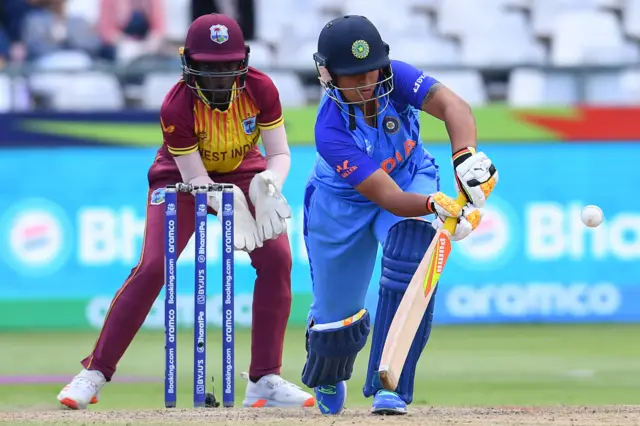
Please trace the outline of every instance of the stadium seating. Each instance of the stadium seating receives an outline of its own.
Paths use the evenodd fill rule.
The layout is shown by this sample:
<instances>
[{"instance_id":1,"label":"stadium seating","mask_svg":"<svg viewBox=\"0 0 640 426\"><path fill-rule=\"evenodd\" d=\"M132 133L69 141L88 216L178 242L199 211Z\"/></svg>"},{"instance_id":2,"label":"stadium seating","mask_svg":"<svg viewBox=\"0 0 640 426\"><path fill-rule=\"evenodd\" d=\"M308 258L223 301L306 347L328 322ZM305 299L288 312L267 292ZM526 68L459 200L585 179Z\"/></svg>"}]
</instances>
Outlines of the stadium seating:
<instances>
[{"instance_id":1,"label":"stadium seating","mask_svg":"<svg viewBox=\"0 0 640 426\"><path fill-rule=\"evenodd\" d=\"M0 113L7 112L11 110L12 102L11 79L7 76L0 74Z\"/></svg>"},{"instance_id":2,"label":"stadium seating","mask_svg":"<svg viewBox=\"0 0 640 426\"><path fill-rule=\"evenodd\" d=\"M272 71L268 73L279 92L282 104L292 107L299 107L307 104L307 100L304 87L302 83L295 73L283 71Z\"/></svg>"},{"instance_id":3,"label":"stadium seating","mask_svg":"<svg viewBox=\"0 0 640 426\"><path fill-rule=\"evenodd\" d=\"M568 13L564 12L557 17L551 32L553 39L551 61L554 65L563 66L598 65L632 64L640 61L640 54L637 43L626 41L621 28L615 16L612 12L593 10L579 10Z\"/></svg>"},{"instance_id":4,"label":"stadium seating","mask_svg":"<svg viewBox=\"0 0 640 426\"><path fill-rule=\"evenodd\" d=\"M628 105L639 104L640 94L640 71L636 70L626 70L621 72L600 72L589 75L586 80L585 91L585 98L588 103L602 105Z\"/></svg>"},{"instance_id":5,"label":"stadium seating","mask_svg":"<svg viewBox=\"0 0 640 426\"><path fill-rule=\"evenodd\" d=\"M487 103L488 97L480 73L474 70L453 70L451 71L436 71L432 73L433 77L437 79L457 93L463 98L472 106L478 106Z\"/></svg>"},{"instance_id":6,"label":"stadium seating","mask_svg":"<svg viewBox=\"0 0 640 426\"><path fill-rule=\"evenodd\" d=\"M163 0L165 8L165 25L167 33L167 38L173 41L183 41L191 21L190 0Z\"/></svg>"},{"instance_id":7,"label":"stadium seating","mask_svg":"<svg viewBox=\"0 0 640 426\"><path fill-rule=\"evenodd\" d=\"M253 40L247 43L250 45L250 63L251 65L260 69L269 69L273 68L276 64L274 58L274 52L268 44L262 41L258 40Z\"/></svg>"},{"instance_id":8,"label":"stadium seating","mask_svg":"<svg viewBox=\"0 0 640 426\"><path fill-rule=\"evenodd\" d=\"M410 62L425 68L458 90L471 103L481 104L488 101L487 90L478 71L439 72L440 67L506 68L510 70L505 99L516 105L556 104L560 105L578 102L640 103L640 97L632 90L635 72L614 70L582 80L577 73L550 71L548 67L640 64L640 0L485 0L481 1L455 0L395 0L390 8L385 0L305 0L256 0L258 21L257 38L271 45L275 54L271 63L256 55L254 65L263 67L285 68L301 73L315 73L311 55L316 50L317 36L323 24L341 14L366 14L379 28L386 41L390 44L392 57Z\"/></svg>"},{"instance_id":9,"label":"stadium seating","mask_svg":"<svg viewBox=\"0 0 640 426\"><path fill-rule=\"evenodd\" d=\"M141 107L145 109L158 110L161 106L167 93L180 79L180 72L153 72L146 76L142 85L141 103Z\"/></svg>"},{"instance_id":10,"label":"stadium seating","mask_svg":"<svg viewBox=\"0 0 640 426\"><path fill-rule=\"evenodd\" d=\"M91 23L96 24L98 21L100 4L99 0L67 0L67 7L72 15L76 15L82 17L87 20Z\"/></svg>"},{"instance_id":11,"label":"stadium seating","mask_svg":"<svg viewBox=\"0 0 640 426\"><path fill-rule=\"evenodd\" d=\"M78 73L35 73L30 76L29 82L31 89L41 97L47 99L46 105L51 108L57 110L77 111L110 110L114 111L121 110L125 105L123 93L116 77L110 73L95 71L87 71Z\"/></svg>"},{"instance_id":12,"label":"stadium seating","mask_svg":"<svg viewBox=\"0 0 640 426\"><path fill-rule=\"evenodd\" d=\"M624 33L633 38L639 41L640 37L640 0L627 0L623 20L623 29Z\"/></svg>"},{"instance_id":13,"label":"stadium seating","mask_svg":"<svg viewBox=\"0 0 640 426\"><path fill-rule=\"evenodd\" d=\"M256 38L251 41L251 64L277 77L285 106L293 106L316 101L319 93L312 54L317 50L317 37L325 22L343 14L364 14L378 26L385 40L391 45L391 57L413 63L458 89L469 102L480 104L496 98L487 87L492 78L501 78L505 88L500 98L514 105L563 104L579 102L622 104L640 104L638 89L640 58L640 0L394 0L391 8L387 0L256 0ZM156 108L163 97L153 92L163 90L169 80L162 74L152 74L142 81L137 90L113 84L113 76L108 84L116 92L110 99L110 108L120 104L117 99L136 92L139 103L144 108ZM191 19L188 0L164 0L168 40L179 42L183 39ZM93 22L97 22L99 0L69 0L69 9ZM61 104L76 108L67 94L52 96ZM84 105L88 99L78 95L74 100ZM93 81L94 76L85 77L84 82ZM574 72L581 66L582 72Z\"/></svg>"},{"instance_id":14,"label":"stadium seating","mask_svg":"<svg viewBox=\"0 0 640 426\"><path fill-rule=\"evenodd\" d=\"M401 60L412 63L420 63L422 67L445 66L455 66L460 64L462 53L458 44L451 40L436 37L432 35L428 35L420 39L406 36L402 37L392 37L387 39L391 47L391 55L394 59Z\"/></svg>"},{"instance_id":15,"label":"stadium seating","mask_svg":"<svg viewBox=\"0 0 640 426\"><path fill-rule=\"evenodd\" d=\"M572 104L578 101L578 82L570 73L557 71L547 71L531 68L518 68L511 72L508 88L507 100L509 104L518 107L529 107L543 105L551 106Z\"/></svg>"}]
</instances>

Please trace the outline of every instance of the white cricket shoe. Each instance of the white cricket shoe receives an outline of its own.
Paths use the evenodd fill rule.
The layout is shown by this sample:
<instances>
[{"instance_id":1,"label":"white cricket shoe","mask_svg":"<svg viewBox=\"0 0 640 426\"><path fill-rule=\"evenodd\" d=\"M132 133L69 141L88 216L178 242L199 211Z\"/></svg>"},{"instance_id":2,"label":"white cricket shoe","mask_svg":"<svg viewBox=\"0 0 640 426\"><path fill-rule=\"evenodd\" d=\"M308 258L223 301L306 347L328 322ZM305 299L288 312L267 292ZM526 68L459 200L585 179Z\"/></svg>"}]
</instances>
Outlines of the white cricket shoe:
<instances>
[{"instance_id":1,"label":"white cricket shoe","mask_svg":"<svg viewBox=\"0 0 640 426\"><path fill-rule=\"evenodd\" d=\"M242 377L248 382L243 403L243 407L277 407L284 408L313 407L315 404L315 398L310 394L304 391L299 387L287 381L278 375L270 374L262 377L257 383L253 383L249 378L248 373L242 373Z\"/></svg>"},{"instance_id":2,"label":"white cricket shoe","mask_svg":"<svg viewBox=\"0 0 640 426\"><path fill-rule=\"evenodd\" d=\"M72 381L61 390L57 397L61 404L71 409L78 410L82 410L87 409L88 405L97 403L99 400L99 393L107 381L104 376L100 371L83 369L78 375L74 377Z\"/></svg>"}]
</instances>

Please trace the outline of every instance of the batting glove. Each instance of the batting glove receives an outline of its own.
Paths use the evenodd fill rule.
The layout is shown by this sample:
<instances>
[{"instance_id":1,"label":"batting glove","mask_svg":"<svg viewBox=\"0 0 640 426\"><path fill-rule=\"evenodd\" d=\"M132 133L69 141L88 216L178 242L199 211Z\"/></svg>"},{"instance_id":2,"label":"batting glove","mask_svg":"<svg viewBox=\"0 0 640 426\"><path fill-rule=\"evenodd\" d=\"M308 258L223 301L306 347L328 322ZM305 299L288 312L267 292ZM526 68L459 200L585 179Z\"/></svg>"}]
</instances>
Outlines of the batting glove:
<instances>
[{"instance_id":1,"label":"batting glove","mask_svg":"<svg viewBox=\"0 0 640 426\"><path fill-rule=\"evenodd\" d=\"M476 229L480 223L484 214L485 213L470 203L467 204L467 205L461 208L461 213L457 220L456 228L451 238L452 241L458 241L463 239L470 235L472 231ZM445 216L438 216L432 224L436 230L442 227L447 217Z\"/></svg>"},{"instance_id":2,"label":"batting glove","mask_svg":"<svg viewBox=\"0 0 640 426\"><path fill-rule=\"evenodd\" d=\"M498 181L499 176L497 170L490 159L482 152L476 153L473 148L465 148L455 153L452 159L455 172L456 183L459 191L463 192L471 203L478 208L483 208L487 199L493 190Z\"/></svg>"},{"instance_id":3,"label":"batting glove","mask_svg":"<svg viewBox=\"0 0 640 426\"><path fill-rule=\"evenodd\" d=\"M448 217L459 217L462 212L462 207L459 206L454 199L441 192L439 192L429 195L427 202L427 208L429 212L435 214L439 217L447 218Z\"/></svg>"}]
</instances>

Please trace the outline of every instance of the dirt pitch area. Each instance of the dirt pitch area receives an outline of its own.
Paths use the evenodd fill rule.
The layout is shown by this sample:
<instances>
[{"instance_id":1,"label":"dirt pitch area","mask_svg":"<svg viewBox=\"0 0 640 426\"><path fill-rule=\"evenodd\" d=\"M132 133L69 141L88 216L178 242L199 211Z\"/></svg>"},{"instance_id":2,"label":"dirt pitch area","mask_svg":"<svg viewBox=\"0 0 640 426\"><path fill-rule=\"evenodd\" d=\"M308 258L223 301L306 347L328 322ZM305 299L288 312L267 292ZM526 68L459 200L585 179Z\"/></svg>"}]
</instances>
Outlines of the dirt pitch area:
<instances>
[{"instance_id":1,"label":"dirt pitch area","mask_svg":"<svg viewBox=\"0 0 640 426\"><path fill-rule=\"evenodd\" d=\"M339 416L321 416L316 409L294 410L266 409L184 409L141 411L98 411L78 412L45 408L41 409L5 411L0 412L0 425L32 424L47 425L170 425L189 424L212 425L232 425L236 426L251 425L263 426L270 425L313 425L317 426L350 425L418 425L425 426L440 425L449 426L453 425L484 426L514 425L595 426L601 425L622 426L640 425L640 406L567 407L510 407L488 408L446 408L442 407L424 408L413 407L408 416L373 416L365 409L347 409Z\"/></svg>"}]
</instances>

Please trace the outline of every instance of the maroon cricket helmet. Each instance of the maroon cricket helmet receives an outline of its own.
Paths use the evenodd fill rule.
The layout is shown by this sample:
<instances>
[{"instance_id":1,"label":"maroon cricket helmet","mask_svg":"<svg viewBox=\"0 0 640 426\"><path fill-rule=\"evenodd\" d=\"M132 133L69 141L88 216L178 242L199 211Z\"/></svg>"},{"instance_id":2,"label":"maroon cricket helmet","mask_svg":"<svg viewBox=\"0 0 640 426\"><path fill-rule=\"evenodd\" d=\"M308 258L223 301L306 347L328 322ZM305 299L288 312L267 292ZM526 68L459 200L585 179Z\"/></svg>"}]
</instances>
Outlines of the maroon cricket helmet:
<instances>
[{"instance_id":1,"label":"maroon cricket helmet","mask_svg":"<svg viewBox=\"0 0 640 426\"><path fill-rule=\"evenodd\" d=\"M185 43L185 49L193 60L207 62L224 62L241 61L246 58L247 50L243 33L238 23L228 16L221 14L208 14L199 17L192 23L188 30Z\"/></svg>"},{"instance_id":2,"label":"maroon cricket helmet","mask_svg":"<svg viewBox=\"0 0 640 426\"><path fill-rule=\"evenodd\" d=\"M222 14L207 14L199 17L193 21L188 30L184 47L180 50L182 60L183 76L186 84L196 92L200 99L211 106L230 103L237 98L245 87L245 81L248 70L249 47L245 42L242 30L237 22L230 17ZM224 89L218 88L212 89L203 84L204 79L214 79L217 78L235 78L234 85ZM202 66L210 63L223 64L229 64L232 66ZM230 96L220 96L222 92L227 92ZM215 101L223 97L225 101Z\"/></svg>"}]
</instances>

